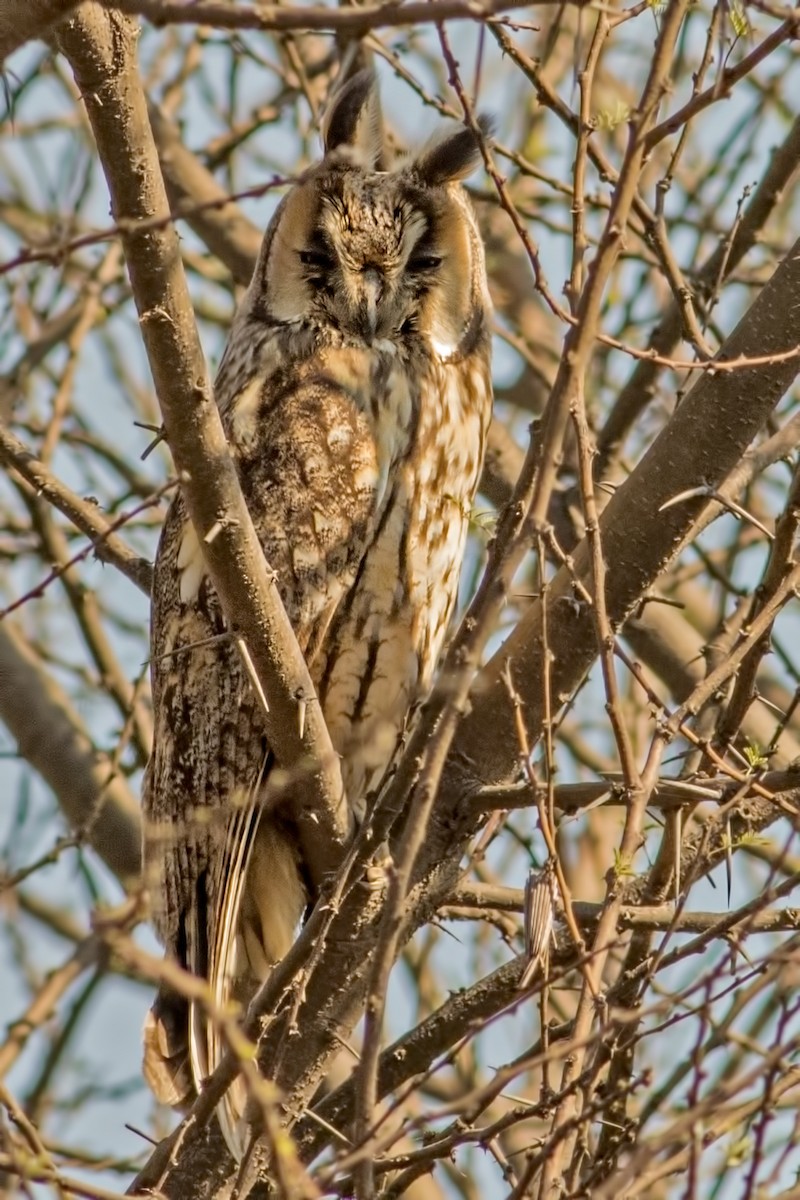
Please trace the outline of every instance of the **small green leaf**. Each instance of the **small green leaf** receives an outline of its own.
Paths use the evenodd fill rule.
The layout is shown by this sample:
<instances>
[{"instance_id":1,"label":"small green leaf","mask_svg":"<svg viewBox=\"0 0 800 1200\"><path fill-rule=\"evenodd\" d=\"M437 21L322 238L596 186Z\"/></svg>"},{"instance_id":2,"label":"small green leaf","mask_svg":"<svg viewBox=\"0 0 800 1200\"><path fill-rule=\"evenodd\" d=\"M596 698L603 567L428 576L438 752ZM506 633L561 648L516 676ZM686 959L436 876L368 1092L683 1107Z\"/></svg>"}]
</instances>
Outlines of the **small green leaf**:
<instances>
[{"instance_id":1,"label":"small green leaf","mask_svg":"<svg viewBox=\"0 0 800 1200\"><path fill-rule=\"evenodd\" d=\"M741 848L752 847L757 848L771 846L771 839L754 832L743 832L732 844L732 848L736 849Z\"/></svg>"},{"instance_id":2,"label":"small green leaf","mask_svg":"<svg viewBox=\"0 0 800 1200\"><path fill-rule=\"evenodd\" d=\"M631 107L618 99L613 108L600 110L595 116L595 127L600 130L612 131L629 120L632 112Z\"/></svg>"},{"instance_id":3,"label":"small green leaf","mask_svg":"<svg viewBox=\"0 0 800 1200\"><path fill-rule=\"evenodd\" d=\"M751 1140L748 1135L743 1135L728 1146L726 1157L726 1166L730 1168L739 1166L749 1160L752 1148L751 1144Z\"/></svg>"},{"instance_id":4,"label":"small green leaf","mask_svg":"<svg viewBox=\"0 0 800 1200\"><path fill-rule=\"evenodd\" d=\"M754 742L746 745L742 751L748 763L749 767L753 770L768 766L768 757L763 752L759 744Z\"/></svg>"},{"instance_id":5,"label":"small green leaf","mask_svg":"<svg viewBox=\"0 0 800 1200\"><path fill-rule=\"evenodd\" d=\"M732 26L737 37L747 37L750 33L750 24L743 5L739 0L732 0L730 8L730 18Z\"/></svg>"},{"instance_id":6,"label":"small green leaf","mask_svg":"<svg viewBox=\"0 0 800 1200\"><path fill-rule=\"evenodd\" d=\"M495 533L497 524L497 514L492 510L481 510L473 508L470 514L469 521L470 528L493 535Z\"/></svg>"}]
</instances>

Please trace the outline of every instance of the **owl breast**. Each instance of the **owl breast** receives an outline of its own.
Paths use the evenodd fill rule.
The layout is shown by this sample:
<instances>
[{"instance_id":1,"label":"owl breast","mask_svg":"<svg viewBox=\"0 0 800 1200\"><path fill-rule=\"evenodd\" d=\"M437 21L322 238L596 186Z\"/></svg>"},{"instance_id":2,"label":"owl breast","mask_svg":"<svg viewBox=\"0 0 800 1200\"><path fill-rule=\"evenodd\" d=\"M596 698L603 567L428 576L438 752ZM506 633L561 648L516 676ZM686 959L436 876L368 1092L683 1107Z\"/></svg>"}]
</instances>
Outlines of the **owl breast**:
<instances>
[{"instance_id":1,"label":"owl breast","mask_svg":"<svg viewBox=\"0 0 800 1200\"><path fill-rule=\"evenodd\" d=\"M442 357L424 337L363 343L328 330L299 355L297 340L271 338L253 363L254 337L242 340L252 378L236 395L228 380L240 371L233 358L223 364L217 391L236 397L222 409L248 505L307 659L334 747L342 758L343 781L352 806L362 811L367 793L378 785L402 738L408 714L428 689L455 604L471 508L479 477L491 408L489 356L472 353ZM186 573L195 581L196 559Z\"/></svg>"},{"instance_id":2,"label":"owl breast","mask_svg":"<svg viewBox=\"0 0 800 1200\"><path fill-rule=\"evenodd\" d=\"M455 604L473 496L477 486L491 406L491 385L486 368L476 362L468 369L431 358L418 387L395 375L381 405L375 444L405 445L405 453L395 456L390 483L385 488L374 533L359 570L358 585L343 600L327 638L325 652L312 668L331 738L342 759L346 792L357 809L382 777L401 740L408 714L428 690ZM395 419L409 409L416 415L409 438L406 424ZM391 399L393 393L408 393L409 404Z\"/></svg>"}]
</instances>

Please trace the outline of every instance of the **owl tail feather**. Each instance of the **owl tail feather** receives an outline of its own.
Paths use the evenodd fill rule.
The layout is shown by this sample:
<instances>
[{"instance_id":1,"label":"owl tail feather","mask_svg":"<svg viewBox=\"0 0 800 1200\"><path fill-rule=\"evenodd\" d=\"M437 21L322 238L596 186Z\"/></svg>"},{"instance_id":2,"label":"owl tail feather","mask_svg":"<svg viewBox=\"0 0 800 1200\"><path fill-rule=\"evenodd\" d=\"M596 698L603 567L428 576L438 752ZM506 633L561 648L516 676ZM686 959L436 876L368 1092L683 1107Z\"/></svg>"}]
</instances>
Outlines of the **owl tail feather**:
<instances>
[{"instance_id":1,"label":"owl tail feather","mask_svg":"<svg viewBox=\"0 0 800 1200\"><path fill-rule=\"evenodd\" d=\"M270 970L289 950L308 900L300 869L295 841L287 827L252 801L232 806L233 815L229 824L220 873L219 900L213 923L214 934L208 958L208 979L214 1015L228 1016L233 1006L244 1010L257 989L266 979ZM228 1048L218 1020L210 1019L201 1005L191 1003L189 1021L189 1053L192 1075L199 1092L205 1079L215 1071ZM236 1161L241 1161L250 1139L245 1113L248 1089L240 1075L225 1093L216 1111L224 1139Z\"/></svg>"}]
</instances>

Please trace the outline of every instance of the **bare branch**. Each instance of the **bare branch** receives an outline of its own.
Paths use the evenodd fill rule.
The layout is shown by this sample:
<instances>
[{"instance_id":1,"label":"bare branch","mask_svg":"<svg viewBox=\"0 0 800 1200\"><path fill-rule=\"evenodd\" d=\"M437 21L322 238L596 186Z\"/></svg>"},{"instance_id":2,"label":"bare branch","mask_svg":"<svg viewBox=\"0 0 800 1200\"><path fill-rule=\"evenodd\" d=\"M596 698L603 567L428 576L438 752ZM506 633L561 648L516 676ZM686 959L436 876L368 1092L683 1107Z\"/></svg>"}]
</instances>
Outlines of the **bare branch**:
<instances>
[{"instance_id":1,"label":"bare branch","mask_svg":"<svg viewBox=\"0 0 800 1200\"><path fill-rule=\"evenodd\" d=\"M97 751L76 711L61 687L49 676L10 621L0 623L0 716L18 744L20 755L41 775L56 797L71 828L91 845L127 888L139 883L141 831L138 805L123 777L115 771L109 757Z\"/></svg>"},{"instance_id":2,"label":"bare branch","mask_svg":"<svg viewBox=\"0 0 800 1200\"><path fill-rule=\"evenodd\" d=\"M432 4L418 3L413 0L339 9L308 7L296 11L266 4L232 7L217 0L196 0L189 6L169 0L114 0L113 7L132 15L141 15L156 25L180 24L205 25L219 28L281 31L308 30L335 32L357 38L374 29L461 19L483 23L494 15L527 5L530 0L487 0L483 3L475 3L468 0L435 0ZM557 0L535 0L540 5L554 4ZM584 0L573 0L580 7Z\"/></svg>"},{"instance_id":3,"label":"bare branch","mask_svg":"<svg viewBox=\"0 0 800 1200\"><path fill-rule=\"evenodd\" d=\"M16 0L0 0L0 68L13 52L30 40L45 37L55 25L77 6L75 0L27 0L23 5Z\"/></svg>"},{"instance_id":4,"label":"bare branch","mask_svg":"<svg viewBox=\"0 0 800 1200\"><path fill-rule=\"evenodd\" d=\"M35 489L36 494L47 500L60 511L80 530L92 539L92 551L100 561L112 564L145 593L149 594L152 576L151 567L147 560L136 554L100 514L97 506L79 497L65 485L10 431L0 425L0 462L10 470L15 472Z\"/></svg>"}]
</instances>

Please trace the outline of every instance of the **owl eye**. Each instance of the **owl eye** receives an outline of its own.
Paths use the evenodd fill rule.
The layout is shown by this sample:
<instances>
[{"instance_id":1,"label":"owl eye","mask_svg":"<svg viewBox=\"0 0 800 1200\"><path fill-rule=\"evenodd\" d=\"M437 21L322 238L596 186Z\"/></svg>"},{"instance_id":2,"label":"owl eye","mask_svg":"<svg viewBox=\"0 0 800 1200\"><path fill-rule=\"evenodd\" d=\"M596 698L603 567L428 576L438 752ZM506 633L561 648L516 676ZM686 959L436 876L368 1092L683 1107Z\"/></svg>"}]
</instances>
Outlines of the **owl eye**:
<instances>
[{"instance_id":1,"label":"owl eye","mask_svg":"<svg viewBox=\"0 0 800 1200\"><path fill-rule=\"evenodd\" d=\"M436 269L441 265L442 257L430 254L421 254L415 256L408 261L408 268L412 271L428 271Z\"/></svg>"},{"instance_id":2,"label":"owl eye","mask_svg":"<svg viewBox=\"0 0 800 1200\"><path fill-rule=\"evenodd\" d=\"M323 251L315 250L305 250L299 252L299 257L302 264L311 268L316 271L325 272L332 270L335 264L332 256Z\"/></svg>"}]
</instances>

